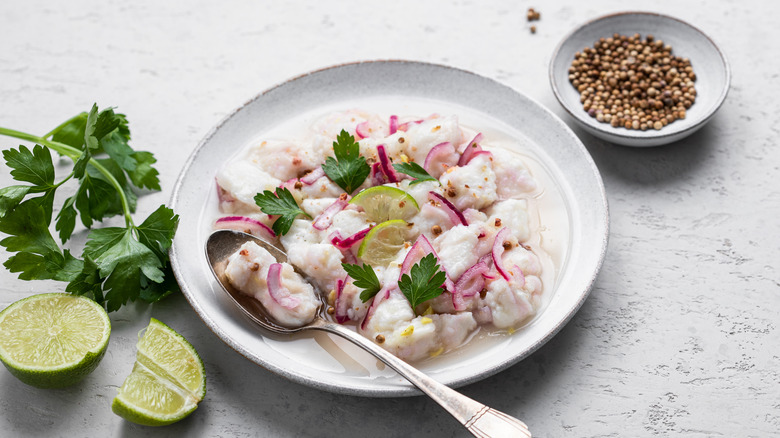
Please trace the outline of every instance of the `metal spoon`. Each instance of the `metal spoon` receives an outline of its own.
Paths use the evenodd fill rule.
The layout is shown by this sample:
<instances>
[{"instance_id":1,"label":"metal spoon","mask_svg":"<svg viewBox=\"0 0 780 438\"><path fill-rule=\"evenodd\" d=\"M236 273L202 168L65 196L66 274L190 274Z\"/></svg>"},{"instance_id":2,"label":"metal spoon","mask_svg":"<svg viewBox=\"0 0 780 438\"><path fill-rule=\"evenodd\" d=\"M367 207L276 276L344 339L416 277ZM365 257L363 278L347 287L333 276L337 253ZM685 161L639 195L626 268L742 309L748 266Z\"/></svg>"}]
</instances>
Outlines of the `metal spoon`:
<instances>
[{"instance_id":1,"label":"metal spoon","mask_svg":"<svg viewBox=\"0 0 780 438\"><path fill-rule=\"evenodd\" d=\"M241 293L231 286L224 275L224 270L228 257L237 251L239 247L248 241L253 241L265 249L280 262L287 262L287 255L272 244L248 234L230 230L218 230L211 234L206 243L206 255L212 271L223 289L249 318L268 331L280 334L289 334L311 329L323 331L343 337L369 352L401 375L443 407L476 437L531 437L531 433L523 422L513 417L484 405L436 381L349 328L326 320L323 316L324 305L320 306L317 317L309 324L296 328L286 328L276 323L257 300Z\"/></svg>"}]
</instances>

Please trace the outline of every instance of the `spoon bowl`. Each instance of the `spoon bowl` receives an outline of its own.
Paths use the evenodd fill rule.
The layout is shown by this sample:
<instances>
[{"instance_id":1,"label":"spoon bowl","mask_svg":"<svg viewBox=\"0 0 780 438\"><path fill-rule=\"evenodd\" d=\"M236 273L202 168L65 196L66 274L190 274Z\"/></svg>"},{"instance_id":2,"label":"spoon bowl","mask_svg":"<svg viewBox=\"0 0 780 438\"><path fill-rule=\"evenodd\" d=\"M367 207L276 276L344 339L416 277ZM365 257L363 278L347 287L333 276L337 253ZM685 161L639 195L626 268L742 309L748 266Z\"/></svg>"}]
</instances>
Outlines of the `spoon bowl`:
<instances>
[{"instance_id":1,"label":"spoon bowl","mask_svg":"<svg viewBox=\"0 0 780 438\"><path fill-rule=\"evenodd\" d=\"M207 240L205 250L209 266L222 288L247 317L264 329L277 334L290 334L305 330L320 330L343 337L372 354L409 381L444 408L475 436L482 437L532 437L527 427L522 421L473 400L431 378L368 339L347 327L327 320L324 315L325 303L320 305L315 320L303 326L291 328L280 325L267 313L259 301L235 289L227 280L224 272L229 257L237 251L245 242L252 241L265 249L280 263L287 262L287 254L267 241L242 232L230 230L219 230L212 233ZM317 291L321 301L323 295Z\"/></svg>"},{"instance_id":2,"label":"spoon bowl","mask_svg":"<svg viewBox=\"0 0 780 438\"><path fill-rule=\"evenodd\" d=\"M231 255L238 251L241 246L248 241L252 241L269 252L279 263L287 263L286 253L265 240L246 233L230 230L218 230L210 235L206 244L206 256L213 274L229 297L248 318L265 329L278 334L289 334L305 330L307 326L289 328L278 324L262 305L259 301L250 296L240 292L231 285L225 274L225 270L228 259ZM321 304L317 311L318 317L322 317L321 313L325 307ZM322 297L314 284L312 284L318 297ZM306 278L304 274L294 267L297 273Z\"/></svg>"}]
</instances>

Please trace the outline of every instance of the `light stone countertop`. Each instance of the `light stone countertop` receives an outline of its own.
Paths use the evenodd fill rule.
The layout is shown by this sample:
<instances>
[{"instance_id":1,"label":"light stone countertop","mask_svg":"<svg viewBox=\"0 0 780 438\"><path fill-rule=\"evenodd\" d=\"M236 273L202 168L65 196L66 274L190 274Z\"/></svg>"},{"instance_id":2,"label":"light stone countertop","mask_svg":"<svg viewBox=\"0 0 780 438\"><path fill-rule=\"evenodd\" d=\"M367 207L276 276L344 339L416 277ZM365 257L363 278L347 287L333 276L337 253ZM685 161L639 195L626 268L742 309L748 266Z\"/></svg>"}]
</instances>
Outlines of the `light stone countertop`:
<instances>
[{"instance_id":1,"label":"light stone countertop","mask_svg":"<svg viewBox=\"0 0 780 438\"><path fill-rule=\"evenodd\" d=\"M575 128L603 175L611 212L610 242L604 266L588 300L568 325L544 347L510 369L462 389L464 394L525 420L538 437L686 436L773 436L780 430L780 244L780 110L778 70L780 3L768 1L661 0L640 5L688 21L712 36L728 56L733 72L732 89L723 107L705 128L677 144L640 150L607 144ZM538 100L573 126L553 97L547 78L547 63L561 37L580 23L600 15L634 8L623 1L467 1L322 2L209 1L61 2L7 0L0 15L0 126L41 134L96 102L102 107L115 106L129 118L135 148L154 152L164 191L141 196L137 216L143 217L168 200L179 170L198 141L230 111L264 89L305 72L345 62L380 59L406 59L446 64L493 78ZM24 385L0 368L0 435L9 437L102 436L445 437L466 435L454 420L427 398L368 399L321 392L280 378L238 355L210 332L180 294L152 306L132 305L111 315L113 334L106 357L94 373L73 388L43 391ZM191 341L207 364L208 396L192 416L174 425L155 429L130 424L112 413L109 404L134 362L136 335L154 315ZM33 293L64 290L64 283L22 281L4 270L0 271L0 308ZM533 5L543 13L535 35L530 34L524 13ZM0 170L2 187L12 183L7 167ZM2 149L18 146L17 140L0 138Z\"/></svg>"}]
</instances>

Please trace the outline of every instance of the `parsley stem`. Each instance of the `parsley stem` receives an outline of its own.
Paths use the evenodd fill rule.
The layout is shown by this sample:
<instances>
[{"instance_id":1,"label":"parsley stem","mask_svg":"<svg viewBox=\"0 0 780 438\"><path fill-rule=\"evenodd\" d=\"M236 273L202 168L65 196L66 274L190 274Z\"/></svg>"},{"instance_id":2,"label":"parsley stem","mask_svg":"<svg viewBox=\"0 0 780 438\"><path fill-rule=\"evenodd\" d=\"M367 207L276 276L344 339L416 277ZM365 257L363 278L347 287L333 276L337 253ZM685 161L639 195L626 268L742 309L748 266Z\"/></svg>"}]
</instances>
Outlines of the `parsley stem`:
<instances>
[{"instance_id":1,"label":"parsley stem","mask_svg":"<svg viewBox=\"0 0 780 438\"><path fill-rule=\"evenodd\" d=\"M77 119L82 118L86 116L86 113L81 113L69 119L53 129L42 137L43 138L47 139L58 133L62 128Z\"/></svg>"},{"instance_id":2,"label":"parsley stem","mask_svg":"<svg viewBox=\"0 0 780 438\"><path fill-rule=\"evenodd\" d=\"M69 145L62 143L50 140L27 133L6 128L0 127L0 135L3 135L43 145L57 152L62 155L67 156L75 162L82 153L82 151ZM89 164L99 171L115 189L119 195L123 208L126 226L135 228L130 209L129 204L122 187L113 175L103 166L93 158L90 158ZM60 128L58 127L53 132Z\"/></svg>"}]
</instances>

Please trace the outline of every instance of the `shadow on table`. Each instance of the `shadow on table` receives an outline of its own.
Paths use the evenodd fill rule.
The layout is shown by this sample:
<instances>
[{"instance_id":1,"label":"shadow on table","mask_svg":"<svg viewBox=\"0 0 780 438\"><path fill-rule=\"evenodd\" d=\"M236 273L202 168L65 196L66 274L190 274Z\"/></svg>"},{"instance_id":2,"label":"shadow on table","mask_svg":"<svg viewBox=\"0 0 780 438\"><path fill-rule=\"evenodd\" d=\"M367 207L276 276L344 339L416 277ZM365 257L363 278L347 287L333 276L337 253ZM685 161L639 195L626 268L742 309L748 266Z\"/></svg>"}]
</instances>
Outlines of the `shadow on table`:
<instances>
[{"instance_id":1,"label":"shadow on table","mask_svg":"<svg viewBox=\"0 0 780 438\"><path fill-rule=\"evenodd\" d=\"M713 151L711 146L718 135L715 120L695 133L679 141L667 145L652 147L631 147L612 144L595 137L578 127L572 127L576 134L583 142L593 158L607 185L610 182L622 184L657 185L661 186L674 185L684 180L712 159Z\"/></svg>"}]
</instances>

